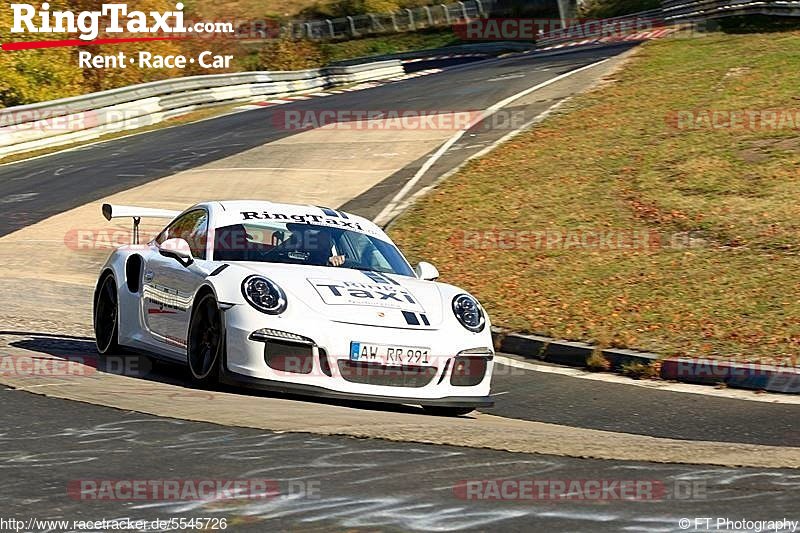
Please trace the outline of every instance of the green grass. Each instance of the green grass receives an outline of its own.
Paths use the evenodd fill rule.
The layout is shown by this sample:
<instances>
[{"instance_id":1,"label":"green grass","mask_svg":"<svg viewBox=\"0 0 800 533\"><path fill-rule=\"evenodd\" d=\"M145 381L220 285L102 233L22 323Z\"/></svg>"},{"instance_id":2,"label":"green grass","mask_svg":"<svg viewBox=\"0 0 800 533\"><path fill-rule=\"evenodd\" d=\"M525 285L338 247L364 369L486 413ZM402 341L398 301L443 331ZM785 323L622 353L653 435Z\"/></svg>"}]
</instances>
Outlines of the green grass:
<instances>
[{"instance_id":1,"label":"green grass","mask_svg":"<svg viewBox=\"0 0 800 533\"><path fill-rule=\"evenodd\" d=\"M390 229L393 236L413 258L437 262L445 279L469 289L483 301L497 326L558 337L654 351L662 354L795 364L800 342L800 171L800 133L793 129L760 131L713 129L684 130L671 126L667 118L679 110L799 109L795 74L800 68L800 32L735 35L712 34L698 39L671 39L647 43L611 85L576 98L569 109L465 168L415 205ZM637 250L547 249L528 246L511 250L463 245L463 230L562 231L563 230L654 231L667 243L673 235L693 235L692 246L670 246Z\"/></svg>"}]
</instances>

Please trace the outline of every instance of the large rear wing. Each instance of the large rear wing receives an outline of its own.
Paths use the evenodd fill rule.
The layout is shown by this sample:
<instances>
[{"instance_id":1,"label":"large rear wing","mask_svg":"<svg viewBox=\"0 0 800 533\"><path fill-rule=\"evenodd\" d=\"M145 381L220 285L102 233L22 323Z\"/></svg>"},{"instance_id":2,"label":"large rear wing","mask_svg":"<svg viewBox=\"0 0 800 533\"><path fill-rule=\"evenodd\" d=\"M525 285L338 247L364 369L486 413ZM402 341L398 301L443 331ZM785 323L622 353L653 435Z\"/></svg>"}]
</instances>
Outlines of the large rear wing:
<instances>
[{"instance_id":1,"label":"large rear wing","mask_svg":"<svg viewBox=\"0 0 800 533\"><path fill-rule=\"evenodd\" d=\"M171 220L175 219L182 212L168 210L108 204L102 204L102 214L109 221L115 218L132 218L133 222L133 240L132 244L139 244L139 225L142 218L159 218Z\"/></svg>"}]
</instances>

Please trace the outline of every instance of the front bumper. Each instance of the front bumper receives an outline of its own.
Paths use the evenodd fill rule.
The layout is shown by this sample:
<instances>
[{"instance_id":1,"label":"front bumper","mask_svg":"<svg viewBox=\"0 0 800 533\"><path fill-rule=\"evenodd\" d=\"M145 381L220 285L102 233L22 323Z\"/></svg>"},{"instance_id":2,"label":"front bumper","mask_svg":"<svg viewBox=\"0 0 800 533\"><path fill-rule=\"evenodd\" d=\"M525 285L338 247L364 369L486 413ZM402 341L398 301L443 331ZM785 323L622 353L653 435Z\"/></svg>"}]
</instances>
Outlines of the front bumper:
<instances>
[{"instance_id":1,"label":"front bumper","mask_svg":"<svg viewBox=\"0 0 800 533\"><path fill-rule=\"evenodd\" d=\"M490 396L476 397L459 396L438 398L415 398L402 396L379 396L341 392L317 386L256 378L232 372L228 370L223 370L220 381L226 384L240 386L253 389L329 399L365 402L371 403L412 404L427 407L477 408L494 406L495 402Z\"/></svg>"},{"instance_id":2,"label":"front bumper","mask_svg":"<svg viewBox=\"0 0 800 533\"><path fill-rule=\"evenodd\" d=\"M223 381L247 387L334 399L447 407L488 407L493 405L490 390L493 363L489 328L479 334L458 330L406 330L338 323L308 315L301 320L293 320L282 317L267 317L245 306L235 306L224 313L227 336L227 359L224 369ZM430 348L431 357L423 376L414 376L420 367L390 368L384 375L374 369L352 368L358 364L350 361L350 342L413 346ZM290 372L286 367L277 368L268 354L267 343L263 338L254 339L253 332L266 328L302 337L305 341L293 340L303 346L298 352L313 350L312 354ZM472 356L481 360L482 377L465 383L453 378L459 353L481 348L486 356Z\"/></svg>"}]
</instances>

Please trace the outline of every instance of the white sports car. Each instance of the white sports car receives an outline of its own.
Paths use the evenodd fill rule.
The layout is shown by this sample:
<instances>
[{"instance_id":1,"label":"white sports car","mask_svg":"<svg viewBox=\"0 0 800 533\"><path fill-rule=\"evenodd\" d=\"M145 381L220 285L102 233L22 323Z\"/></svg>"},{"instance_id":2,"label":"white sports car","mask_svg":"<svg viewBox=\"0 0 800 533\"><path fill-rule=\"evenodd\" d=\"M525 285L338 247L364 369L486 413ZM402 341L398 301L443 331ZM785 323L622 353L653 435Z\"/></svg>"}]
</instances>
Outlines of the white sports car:
<instances>
[{"instance_id":1,"label":"white sports car","mask_svg":"<svg viewBox=\"0 0 800 533\"><path fill-rule=\"evenodd\" d=\"M420 405L436 414L460 415L493 403L489 395L494 353L488 316L474 297L453 286L436 282L438 270L426 262L413 269L385 233L367 219L326 208L255 201L225 201L201 203L181 212L103 204L105 218L130 217L134 223L134 243L114 251L101 270L94 297L94 325L98 352L103 356L127 349L187 365L194 385L209 386L221 382L315 396ZM139 222L148 217L171 219L165 229L148 244L138 244Z\"/></svg>"}]
</instances>

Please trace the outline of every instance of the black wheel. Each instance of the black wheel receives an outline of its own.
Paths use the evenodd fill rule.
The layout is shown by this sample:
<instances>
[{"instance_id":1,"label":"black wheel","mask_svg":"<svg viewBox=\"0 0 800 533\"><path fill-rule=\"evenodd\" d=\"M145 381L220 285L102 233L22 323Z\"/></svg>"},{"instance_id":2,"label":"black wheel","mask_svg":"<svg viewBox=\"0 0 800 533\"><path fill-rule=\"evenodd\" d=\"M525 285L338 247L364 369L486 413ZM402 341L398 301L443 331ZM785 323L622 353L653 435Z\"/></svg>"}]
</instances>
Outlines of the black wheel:
<instances>
[{"instance_id":1,"label":"black wheel","mask_svg":"<svg viewBox=\"0 0 800 533\"><path fill-rule=\"evenodd\" d=\"M193 384L200 387L208 387L216 385L219 377L219 370L224 354L225 337L223 328L221 311L213 295L205 294L195 306L190 324L187 349L187 356L191 379Z\"/></svg>"},{"instance_id":2,"label":"black wheel","mask_svg":"<svg viewBox=\"0 0 800 533\"><path fill-rule=\"evenodd\" d=\"M119 352L118 333L119 310L116 283L114 277L109 274L99 284L95 295L94 310L94 327L97 351L102 356Z\"/></svg>"},{"instance_id":3,"label":"black wheel","mask_svg":"<svg viewBox=\"0 0 800 533\"><path fill-rule=\"evenodd\" d=\"M474 408L470 407L450 407L428 406L423 406L423 408L428 414L436 416L441 416L454 417L466 415L474 411Z\"/></svg>"}]
</instances>

